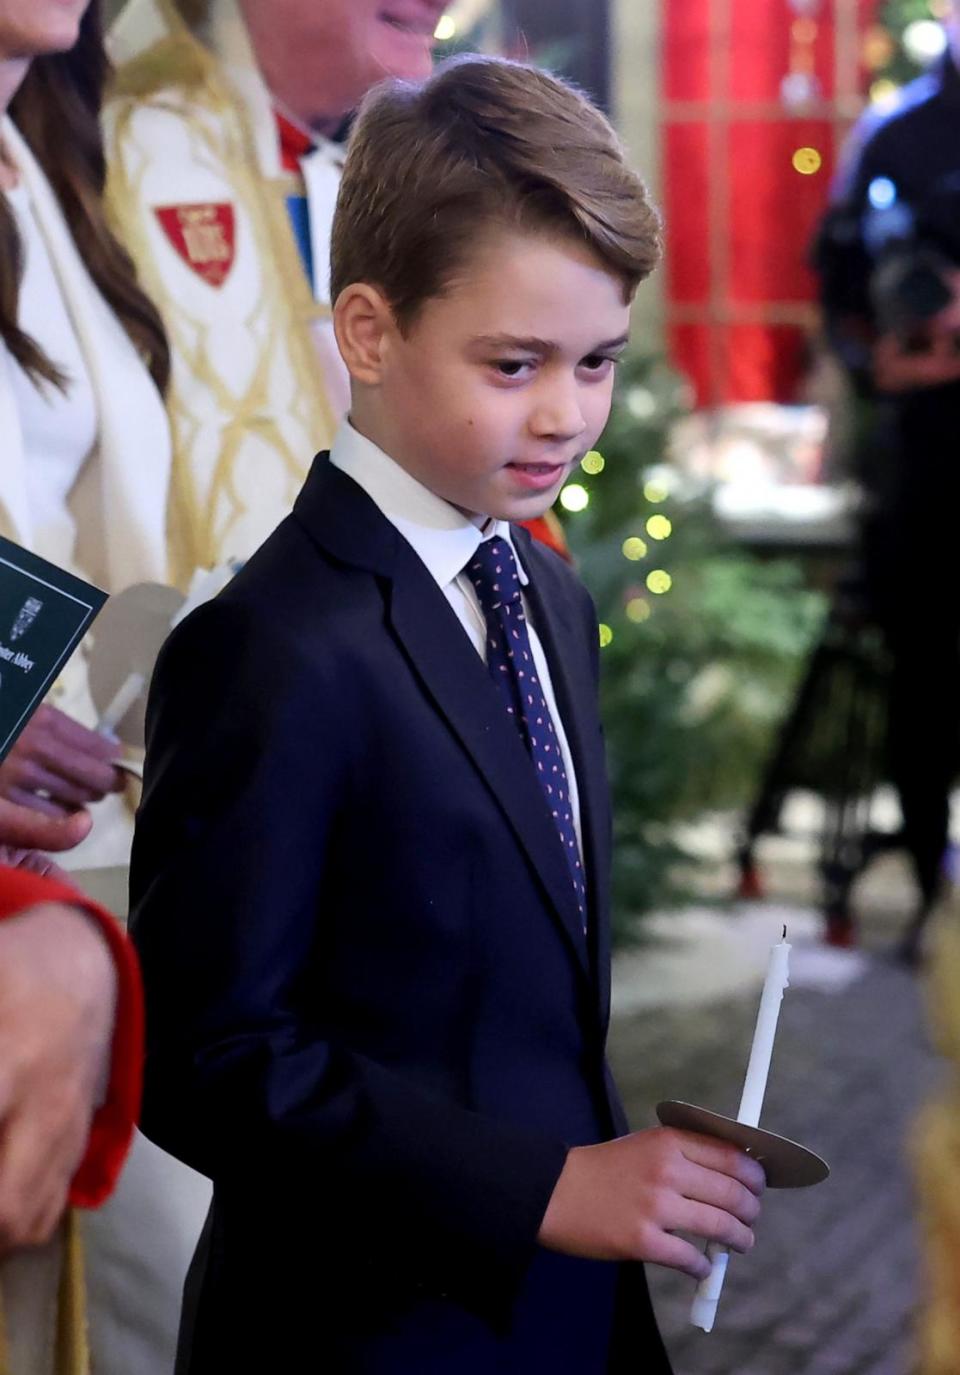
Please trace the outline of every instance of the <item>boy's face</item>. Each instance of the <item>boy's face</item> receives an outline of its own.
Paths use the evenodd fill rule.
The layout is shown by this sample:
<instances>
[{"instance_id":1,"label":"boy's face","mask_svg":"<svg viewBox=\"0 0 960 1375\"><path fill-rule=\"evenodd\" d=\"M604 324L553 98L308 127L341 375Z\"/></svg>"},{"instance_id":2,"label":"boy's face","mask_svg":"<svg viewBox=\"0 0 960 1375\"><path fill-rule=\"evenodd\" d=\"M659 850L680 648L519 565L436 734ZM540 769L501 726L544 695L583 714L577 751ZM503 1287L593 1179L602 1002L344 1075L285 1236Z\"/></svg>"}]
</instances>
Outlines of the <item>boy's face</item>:
<instances>
[{"instance_id":1,"label":"boy's face","mask_svg":"<svg viewBox=\"0 0 960 1375\"><path fill-rule=\"evenodd\" d=\"M427 487L467 514L519 521L539 516L551 506L572 469L597 440L609 416L615 361L627 341L629 310L623 285L586 246L573 240L503 230L491 236L443 297L427 300L406 337L393 326L384 337L376 410L382 432L370 436Z\"/></svg>"}]
</instances>

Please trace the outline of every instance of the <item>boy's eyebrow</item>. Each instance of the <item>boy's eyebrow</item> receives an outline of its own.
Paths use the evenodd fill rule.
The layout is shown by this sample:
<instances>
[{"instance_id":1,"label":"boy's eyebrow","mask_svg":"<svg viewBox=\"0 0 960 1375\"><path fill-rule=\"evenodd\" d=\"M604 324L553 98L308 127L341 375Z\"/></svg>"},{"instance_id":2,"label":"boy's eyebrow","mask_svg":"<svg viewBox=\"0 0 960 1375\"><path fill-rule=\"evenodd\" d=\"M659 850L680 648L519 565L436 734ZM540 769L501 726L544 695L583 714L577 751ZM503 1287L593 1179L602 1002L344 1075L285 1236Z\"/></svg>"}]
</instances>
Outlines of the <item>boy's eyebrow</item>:
<instances>
[{"instance_id":1,"label":"boy's eyebrow","mask_svg":"<svg viewBox=\"0 0 960 1375\"><path fill-rule=\"evenodd\" d=\"M630 337L628 333L624 333L616 338L598 345L595 351L612 351L624 348L628 343Z\"/></svg>"},{"instance_id":2,"label":"boy's eyebrow","mask_svg":"<svg viewBox=\"0 0 960 1375\"><path fill-rule=\"evenodd\" d=\"M555 342L533 337L524 337L507 334L474 336L471 344L493 350L500 349L512 349L549 355L559 351L559 347ZM629 335L625 333L615 339L597 344L590 352L612 351L623 347L629 342Z\"/></svg>"}]
</instances>

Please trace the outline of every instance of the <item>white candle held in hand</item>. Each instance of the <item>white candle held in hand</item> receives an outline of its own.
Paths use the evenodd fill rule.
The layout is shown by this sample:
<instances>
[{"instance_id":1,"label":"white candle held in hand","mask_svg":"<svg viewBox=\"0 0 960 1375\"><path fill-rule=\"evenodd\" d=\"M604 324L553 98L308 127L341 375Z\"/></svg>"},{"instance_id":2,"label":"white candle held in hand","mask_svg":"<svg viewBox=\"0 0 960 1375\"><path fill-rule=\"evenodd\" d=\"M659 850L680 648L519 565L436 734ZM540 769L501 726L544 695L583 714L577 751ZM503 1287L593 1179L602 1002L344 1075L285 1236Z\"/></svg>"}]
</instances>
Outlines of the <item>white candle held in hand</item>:
<instances>
[{"instance_id":1,"label":"white candle held in hand","mask_svg":"<svg viewBox=\"0 0 960 1375\"><path fill-rule=\"evenodd\" d=\"M766 1087L783 993L788 985L788 963L791 947L786 941L786 927L784 927L782 941L772 947L758 1013L750 1055L736 1121L758 1127ZM711 1274L699 1283L692 1305L690 1322L708 1333L712 1330L725 1276L729 1255L728 1250L712 1242L706 1250L712 1265Z\"/></svg>"},{"instance_id":2,"label":"white candle held in hand","mask_svg":"<svg viewBox=\"0 0 960 1375\"><path fill-rule=\"evenodd\" d=\"M112 734L121 719L139 698L145 685L145 674L133 672L123 682L103 712L97 726L97 731L102 734Z\"/></svg>"}]
</instances>

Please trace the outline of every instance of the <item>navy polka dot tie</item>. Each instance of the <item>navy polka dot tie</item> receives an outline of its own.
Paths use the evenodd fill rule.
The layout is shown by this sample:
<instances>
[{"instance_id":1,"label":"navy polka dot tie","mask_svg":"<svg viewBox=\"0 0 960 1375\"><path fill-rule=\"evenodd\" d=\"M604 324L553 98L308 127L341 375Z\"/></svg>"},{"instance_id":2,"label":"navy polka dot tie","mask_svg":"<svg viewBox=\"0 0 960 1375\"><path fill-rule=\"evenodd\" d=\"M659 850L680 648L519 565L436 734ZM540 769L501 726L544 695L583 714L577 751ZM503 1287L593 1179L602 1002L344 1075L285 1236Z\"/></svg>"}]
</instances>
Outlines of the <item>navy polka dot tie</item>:
<instances>
[{"instance_id":1,"label":"navy polka dot tie","mask_svg":"<svg viewBox=\"0 0 960 1375\"><path fill-rule=\"evenodd\" d=\"M486 623L487 666L507 711L514 719L532 761L563 846L575 892L584 933L588 924L585 883L574 823L567 776L555 730L533 658L521 594L521 588L513 550L507 541L496 538L482 542L465 569L476 591Z\"/></svg>"}]
</instances>

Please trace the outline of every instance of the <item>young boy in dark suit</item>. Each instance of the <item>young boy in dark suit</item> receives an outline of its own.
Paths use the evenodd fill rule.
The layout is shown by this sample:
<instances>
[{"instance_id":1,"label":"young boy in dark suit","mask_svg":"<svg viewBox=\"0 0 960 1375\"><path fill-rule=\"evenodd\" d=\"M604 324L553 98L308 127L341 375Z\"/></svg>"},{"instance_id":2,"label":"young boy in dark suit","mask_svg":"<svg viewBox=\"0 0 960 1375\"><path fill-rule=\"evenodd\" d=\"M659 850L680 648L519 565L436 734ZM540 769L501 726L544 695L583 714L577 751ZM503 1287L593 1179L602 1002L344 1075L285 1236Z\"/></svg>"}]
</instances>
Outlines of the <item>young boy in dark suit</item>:
<instances>
[{"instance_id":1,"label":"young boy in dark suit","mask_svg":"<svg viewBox=\"0 0 960 1375\"><path fill-rule=\"evenodd\" d=\"M603 1057L609 1006L609 808L596 706L597 624L589 597L563 562L509 523L543 513L604 426L634 290L659 257L659 223L604 117L569 86L529 67L473 57L440 70L424 86L386 85L366 103L352 137L332 240L337 340L352 377L351 420L315 464L294 510L222 596L183 623L162 654L151 697L145 794L134 852L132 928L143 959L149 1009L145 1131L214 1181L215 1197L194 1316L180 1358L189 1375L299 1371L467 1375L668 1371L638 1261L704 1274L703 1249L678 1231L748 1250L764 1179L758 1165L729 1145L660 1128L629 1134Z\"/></svg>"}]
</instances>

